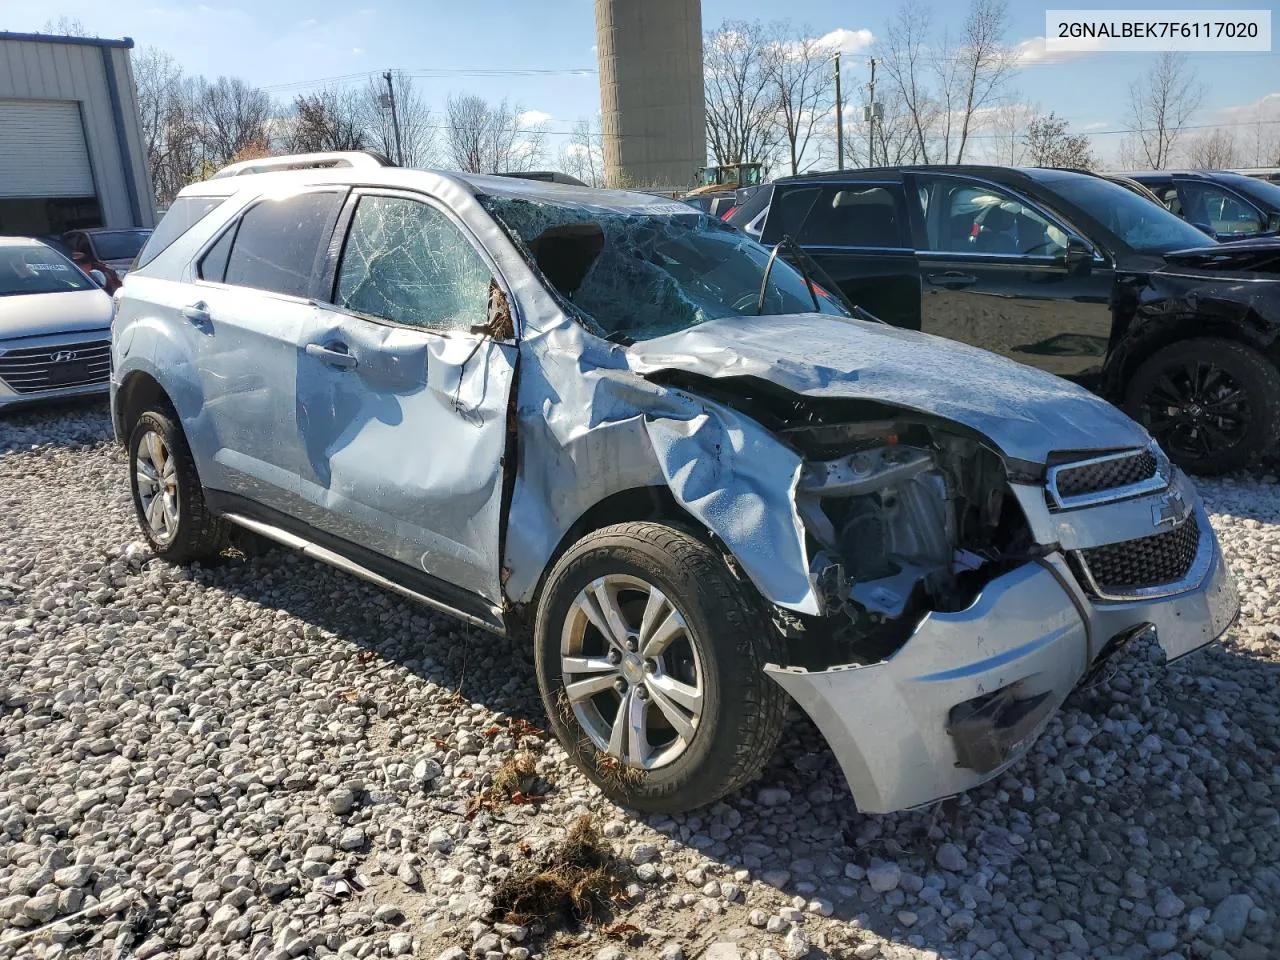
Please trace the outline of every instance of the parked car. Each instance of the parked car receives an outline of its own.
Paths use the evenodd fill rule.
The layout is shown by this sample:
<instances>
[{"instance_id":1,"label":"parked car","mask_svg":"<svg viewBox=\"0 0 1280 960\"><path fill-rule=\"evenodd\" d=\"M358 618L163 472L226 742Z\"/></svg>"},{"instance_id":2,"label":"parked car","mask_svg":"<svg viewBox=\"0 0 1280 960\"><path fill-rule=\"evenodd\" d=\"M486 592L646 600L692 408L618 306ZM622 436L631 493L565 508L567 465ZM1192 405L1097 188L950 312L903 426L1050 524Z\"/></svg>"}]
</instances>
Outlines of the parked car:
<instances>
[{"instance_id":1,"label":"parked car","mask_svg":"<svg viewBox=\"0 0 1280 960\"><path fill-rule=\"evenodd\" d=\"M1262 179L1226 171L1145 171L1123 175L1150 189L1169 210L1216 239L1228 241L1280 233L1280 185Z\"/></svg>"},{"instance_id":2,"label":"parked car","mask_svg":"<svg viewBox=\"0 0 1280 960\"><path fill-rule=\"evenodd\" d=\"M31 402L107 393L109 379L111 300L98 284L62 254L34 238L0 237L0 410Z\"/></svg>"},{"instance_id":3,"label":"parked car","mask_svg":"<svg viewBox=\"0 0 1280 960\"><path fill-rule=\"evenodd\" d=\"M131 229L92 228L69 231L63 235L63 242L72 252L73 259L89 270L99 268L108 278L107 288L109 293L114 293L127 274L139 252L151 233L151 229Z\"/></svg>"},{"instance_id":4,"label":"parked car","mask_svg":"<svg viewBox=\"0 0 1280 960\"><path fill-rule=\"evenodd\" d=\"M1163 202L1153 192L1140 182L1125 175L1115 174L1099 174L1104 178L1125 188L1149 201L1164 206Z\"/></svg>"},{"instance_id":5,"label":"parked car","mask_svg":"<svg viewBox=\"0 0 1280 960\"><path fill-rule=\"evenodd\" d=\"M1137 423L1082 388L975 348L853 317L796 269L729 227L670 199L485 176L336 167L211 180L182 190L118 298L111 407L141 531L157 554L178 563L216 554L240 530L251 531L495 632L529 638L550 723L571 757L611 798L638 809L676 811L704 805L754 779L779 741L788 692L826 733L861 811L893 811L957 793L994 777L1022 754L1089 668L1151 625L1170 659L1219 637L1237 611L1235 587L1194 487Z\"/></svg>"},{"instance_id":6,"label":"parked car","mask_svg":"<svg viewBox=\"0 0 1280 960\"><path fill-rule=\"evenodd\" d=\"M768 246L792 236L847 298L887 322L979 346L1081 383L1119 404L1152 432L1176 463L1196 473L1236 470L1275 445L1280 428L1280 278L1279 248L1271 240L1221 247L1169 211L1102 177L1065 170L922 166L831 173L779 180L742 201L728 220Z\"/></svg>"}]
</instances>

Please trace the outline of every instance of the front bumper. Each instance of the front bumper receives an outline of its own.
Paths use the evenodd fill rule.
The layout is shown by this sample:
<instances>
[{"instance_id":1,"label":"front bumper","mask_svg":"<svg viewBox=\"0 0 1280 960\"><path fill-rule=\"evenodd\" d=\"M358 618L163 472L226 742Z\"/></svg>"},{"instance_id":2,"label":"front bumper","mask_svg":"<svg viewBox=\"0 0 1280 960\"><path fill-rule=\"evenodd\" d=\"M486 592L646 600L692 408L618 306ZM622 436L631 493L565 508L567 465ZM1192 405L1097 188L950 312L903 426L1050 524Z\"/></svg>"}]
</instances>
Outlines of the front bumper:
<instances>
[{"instance_id":1,"label":"front bumper","mask_svg":"<svg viewBox=\"0 0 1280 960\"><path fill-rule=\"evenodd\" d=\"M1102 602L1082 591L1061 552L1025 565L989 582L971 606L957 613L927 613L906 643L888 659L872 665L845 665L817 671L771 665L764 668L807 712L830 743L861 812L885 813L921 805L967 790L994 777L1027 751L1053 714L1112 640L1151 627L1170 661L1214 641L1232 624L1239 607L1235 584L1211 532L1207 568L1202 580L1175 595L1146 600ZM1210 531L1208 519L1197 505L1197 519Z\"/></svg>"}]
</instances>

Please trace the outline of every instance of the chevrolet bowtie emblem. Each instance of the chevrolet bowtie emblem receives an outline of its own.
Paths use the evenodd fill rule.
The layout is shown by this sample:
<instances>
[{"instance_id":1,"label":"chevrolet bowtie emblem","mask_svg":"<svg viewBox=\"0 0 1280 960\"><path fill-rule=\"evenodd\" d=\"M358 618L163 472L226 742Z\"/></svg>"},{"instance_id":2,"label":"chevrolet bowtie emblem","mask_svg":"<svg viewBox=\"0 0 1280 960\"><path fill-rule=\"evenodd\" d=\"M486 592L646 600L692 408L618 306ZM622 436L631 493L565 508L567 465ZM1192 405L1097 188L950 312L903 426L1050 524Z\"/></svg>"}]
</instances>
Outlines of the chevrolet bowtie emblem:
<instances>
[{"instance_id":1,"label":"chevrolet bowtie emblem","mask_svg":"<svg viewBox=\"0 0 1280 960\"><path fill-rule=\"evenodd\" d=\"M1176 525L1186 514L1186 505L1180 494L1174 493L1164 498L1158 503L1152 506L1152 521L1154 526L1158 528L1165 525Z\"/></svg>"}]
</instances>

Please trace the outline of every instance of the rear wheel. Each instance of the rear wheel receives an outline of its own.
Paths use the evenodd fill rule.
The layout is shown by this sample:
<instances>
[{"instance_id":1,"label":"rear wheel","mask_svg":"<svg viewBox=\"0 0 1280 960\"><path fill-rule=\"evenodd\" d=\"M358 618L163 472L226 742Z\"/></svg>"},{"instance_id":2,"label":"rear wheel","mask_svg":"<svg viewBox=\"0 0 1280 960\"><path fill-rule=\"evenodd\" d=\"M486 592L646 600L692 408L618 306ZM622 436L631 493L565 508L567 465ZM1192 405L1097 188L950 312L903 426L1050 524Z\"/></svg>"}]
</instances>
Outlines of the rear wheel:
<instances>
[{"instance_id":1,"label":"rear wheel","mask_svg":"<svg viewBox=\"0 0 1280 960\"><path fill-rule=\"evenodd\" d=\"M141 531L155 553L162 558L176 562L209 559L219 554L229 543L229 526L209 511L188 444L171 411L152 408L139 416L131 432L128 447L130 484L136 513Z\"/></svg>"},{"instance_id":2,"label":"rear wheel","mask_svg":"<svg viewBox=\"0 0 1280 960\"><path fill-rule=\"evenodd\" d=\"M780 737L787 695L763 673L764 663L781 659L781 638L751 586L734 578L717 552L683 531L656 523L628 523L596 531L571 548L552 570L540 602L535 627L536 661L539 686L553 726L574 762L613 800L625 806L652 812L675 812L707 805L752 780L770 757Z\"/></svg>"},{"instance_id":3,"label":"rear wheel","mask_svg":"<svg viewBox=\"0 0 1280 960\"><path fill-rule=\"evenodd\" d=\"M1224 473L1247 466L1253 459L1272 448L1280 436L1280 372L1263 354L1243 344L1215 338L1198 338L1178 342L1161 349L1140 366L1127 388L1125 408L1128 413L1145 426L1175 463L1192 473L1204 475Z\"/></svg>"}]
</instances>

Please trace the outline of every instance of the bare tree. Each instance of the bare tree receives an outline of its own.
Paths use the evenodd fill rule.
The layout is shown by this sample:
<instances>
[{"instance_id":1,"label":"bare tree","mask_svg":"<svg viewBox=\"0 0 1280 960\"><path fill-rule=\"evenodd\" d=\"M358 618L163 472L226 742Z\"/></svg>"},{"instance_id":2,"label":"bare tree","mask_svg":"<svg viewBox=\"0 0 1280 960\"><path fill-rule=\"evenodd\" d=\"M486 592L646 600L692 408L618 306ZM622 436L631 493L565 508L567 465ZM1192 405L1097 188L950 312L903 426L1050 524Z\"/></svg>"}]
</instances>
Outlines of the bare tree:
<instances>
[{"instance_id":1,"label":"bare tree","mask_svg":"<svg viewBox=\"0 0 1280 960\"><path fill-rule=\"evenodd\" d=\"M776 86L771 77L766 51L768 39L765 28L760 22L726 21L716 30L707 34L704 40L704 80L708 145L717 164L751 162L772 163L778 142Z\"/></svg>"},{"instance_id":2,"label":"bare tree","mask_svg":"<svg viewBox=\"0 0 1280 960\"><path fill-rule=\"evenodd\" d=\"M1150 70L1131 85L1128 124L1132 137L1129 148L1139 163L1156 170L1164 169L1172 160L1175 147L1187 122L1198 107L1204 95L1204 89L1197 81L1195 73L1184 53L1168 51L1161 53Z\"/></svg>"},{"instance_id":3,"label":"bare tree","mask_svg":"<svg viewBox=\"0 0 1280 960\"><path fill-rule=\"evenodd\" d=\"M809 166L822 157L809 155L809 148L817 133L830 121L834 87L833 48L815 38L807 27L795 34L788 23L775 26L775 39L764 48L765 69L774 89L775 117L792 175L799 173L803 162Z\"/></svg>"},{"instance_id":4,"label":"bare tree","mask_svg":"<svg viewBox=\"0 0 1280 960\"><path fill-rule=\"evenodd\" d=\"M940 111L938 103L930 94L925 73L928 62L927 50L932 18L930 10L912 0L908 0L889 23L879 52L888 80L888 86L900 101L915 142L915 149L919 162L930 163L930 143Z\"/></svg>"},{"instance_id":5,"label":"bare tree","mask_svg":"<svg viewBox=\"0 0 1280 960\"><path fill-rule=\"evenodd\" d=\"M1031 165L1045 167L1092 169L1096 164L1089 138L1084 135L1074 135L1069 132L1069 123L1051 111L1048 115L1037 116L1030 123L1026 136L1026 159Z\"/></svg>"},{"instance_id":6,"label":"bare tree","mask_svg":"<svg viewBox=\"0 0 1280 960\"><path fill-rule=\"evenodd\" d=\"M419 168L431 165L435 160L435 116L411 77L397 70L392 76L397 120L400 130L400 143L406 168ZM361 112L367 146L392 159L396 159L396 138L389 104L384 105L387 89L384 79L379 75L370 79L361 96Z\"/></svg>"},{"instance_id":7,"label":"bare tree","mask_svg":"<svg viewBox=\"0 0 1280 960\"><path fill-rule=\"evenodd\" d=\"M522 124L523 107L510 105L506 98L493 105L476 95L449 96L446 107L445 130L446 147L451 165L463 171L479 173L521 172L535 169L543 158L545 146L545 124Z\"/></svg>"},{"instance_id":8,"label":"bare tree","mask_svg":"<svg viewBox=\"0 0 1280 960\"><path fill-rule=\"evenodd\" d=\"M598 121L594 124L588 119L582 118L575 123L568 142L562 146L560 153L560 163L563 170L591 186L598 187L604 186L603 134Z\"/></svg>"},{"instance_id":9,"label":"bare tree","mask_svg":"<svg viewBox=\"0 0 1280 960\"><path fill-rule=\"evenodd\" d=\"M1006 40L1009 27L1009 14L1005 0L973 0L965 21L960 45L955 51L955 74L960 83L962 105L959 140L955 156L955 163L963 162L965 150L978 112L998 102L1006 82L1016 65L1016 55Z\"/></svg>"},{"instance_id":10,"label":"bare tree","mask_svg":"<svg viewBox=\"0 0 1280 960\"><path fill-rule=\"evenodd\" d=\"M83 37L91 37L96 36L84 24L80 19L63 15L56 20L48 19L41 28L40 33L60 36Z\"/></svg>"},{"instance_id":11,"label":"bare tree","mask_svg":"<svg viewBox=\"0 0 1280 960\"><path fill-rule=\"evenodd\" d=\"M1238 152L1234 134L1228 130L1220 128L1210 131L1204 131L1190 140L1187 152L1189 165L1194 168L1211 170L1218 169L1227 169L1238 164Z\"/></svg>"},{"instance_id":12,"label":"bare tree","mask_svg":"<svg viewBox=\"0 0 1280 960\"><path fill-rule=\"evenodd\" d=\"M206 161L213 166L228 164L240 150L253 143L267 140L267 128L273 112L272 101L266 93L237 77L229 78L224 76L211 83L203 78L198 81L193 104L194 117L197 124Z\"/></svg>"},{"instance_id":13,"label":"bare tree","mask_svg":"<svg viewBox=\"0 0 1280 960\"><path fill-rule=\"evenodd\" d=\"M184 156L189 161L191 152L181 140L182 135L190 136L194 132L190 124L184 121L186 103L183 95L182 70L170 55L153 47L140 49L132 59L132 65L144 148L146 152L150 177L158 202L167 205L186 182L192 171L177 165Z\"/></svg>"},{"instance_id":14,"label":"bare tree","mask_svg":"<svg viewBox=\"0 0 1280 960\"><path fill-rule=\"evenodd\" d=\"M298 94L294 102L286 149L297 153L343 150L359 150L365 146L365 135L359 95L351 88L327 88L311 94Z\"/></svg>"},{"instance_id":15,"label":"bare tree","mask_svg":"<svg viewBox=\"0 0 1280 960\"><path fill-rule=\"evenodd\" d=\"M1040 114L1039 105L1014 100L999 107L992 112L988 126L991 132L994 162L1002 165L1017 166L1026 162L1027 150L1027 136L1031 125Z\"/></svg>"}]
</instances>

